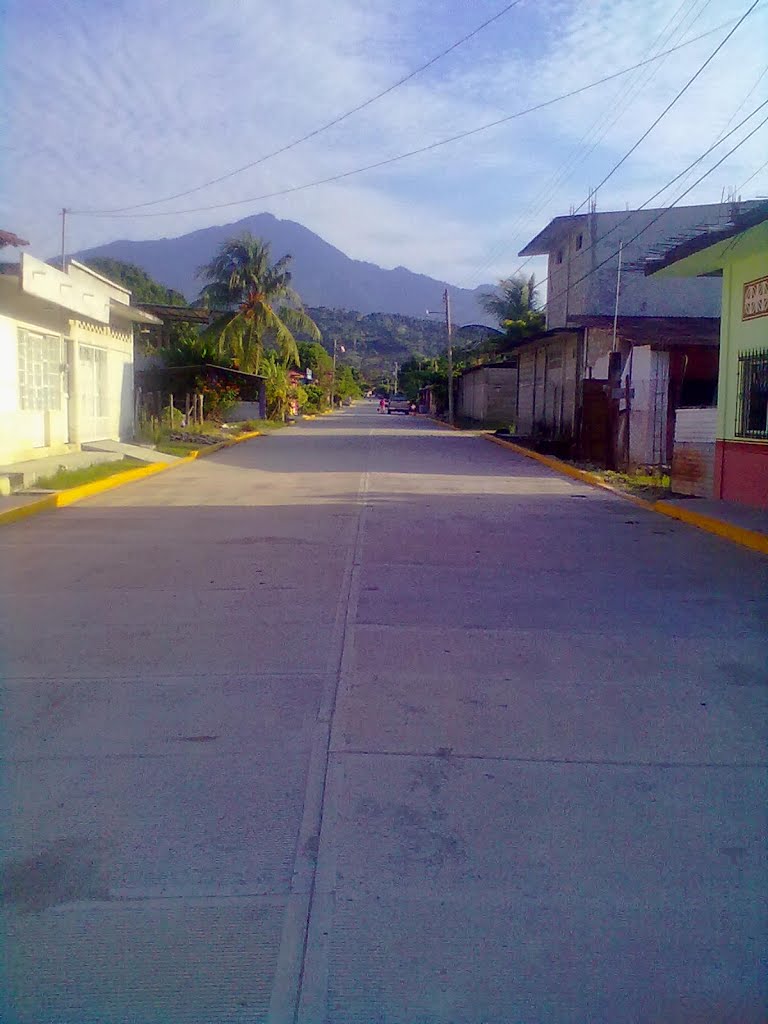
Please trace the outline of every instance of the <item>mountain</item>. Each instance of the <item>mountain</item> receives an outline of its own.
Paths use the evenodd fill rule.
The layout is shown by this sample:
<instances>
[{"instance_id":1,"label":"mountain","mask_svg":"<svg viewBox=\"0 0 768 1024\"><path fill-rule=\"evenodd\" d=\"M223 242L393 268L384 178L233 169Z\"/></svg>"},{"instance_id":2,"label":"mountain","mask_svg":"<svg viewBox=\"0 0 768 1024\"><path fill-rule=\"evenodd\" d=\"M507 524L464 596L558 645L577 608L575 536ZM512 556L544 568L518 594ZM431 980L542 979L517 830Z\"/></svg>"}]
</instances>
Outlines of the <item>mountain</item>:
<instances>
[{"instance_id":1,"label":"mountain","mask_svg":"<svg viewBox=\"0 0 768 1024\"><path fill-rule=\"evenodd\" d=\"M293 257L293 283L307 306L355 310L364 313L394 313L423 318L427 309L440 310L445 283L400 267L388 271L372 263L354 260L300 224L261 213L230 224L205 228L174 238L140 241L119 240L72 254L78 260L115 259L134 264L167 287L182 293L191 301L200 292L201 282L196 277L197 268L210 260L221 243L246 231L270 242L274 259L289 252ZM487 318L477 300L478 289L474 291L451 287L453 318L457 324L485 322Z\"/></svg>"}]
</instances>

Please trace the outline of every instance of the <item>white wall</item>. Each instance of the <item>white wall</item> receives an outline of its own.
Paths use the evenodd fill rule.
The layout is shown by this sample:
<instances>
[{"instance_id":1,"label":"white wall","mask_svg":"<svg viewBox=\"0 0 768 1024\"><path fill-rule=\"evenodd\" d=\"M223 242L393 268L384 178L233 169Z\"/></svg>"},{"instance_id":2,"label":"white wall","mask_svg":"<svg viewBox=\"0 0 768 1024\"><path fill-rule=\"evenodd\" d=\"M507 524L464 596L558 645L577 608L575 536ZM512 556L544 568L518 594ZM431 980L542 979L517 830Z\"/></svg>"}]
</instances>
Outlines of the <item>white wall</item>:
<instances>
[{"instance_id":1,"label":"white wall","mask_svg":"<svg viewBox=\"0 0 768 1024\"><path fill-rule=\"evenodd\" d=\"M20 409L18 353L18 327L41 333L61 336L63 320L55 311L47 310L23 295L14 286L15 278L0 281L0 465L66 452L69 448L68 400L66 374L62 374L61 409L48 412Z\"/></svg>"}]
</instances>

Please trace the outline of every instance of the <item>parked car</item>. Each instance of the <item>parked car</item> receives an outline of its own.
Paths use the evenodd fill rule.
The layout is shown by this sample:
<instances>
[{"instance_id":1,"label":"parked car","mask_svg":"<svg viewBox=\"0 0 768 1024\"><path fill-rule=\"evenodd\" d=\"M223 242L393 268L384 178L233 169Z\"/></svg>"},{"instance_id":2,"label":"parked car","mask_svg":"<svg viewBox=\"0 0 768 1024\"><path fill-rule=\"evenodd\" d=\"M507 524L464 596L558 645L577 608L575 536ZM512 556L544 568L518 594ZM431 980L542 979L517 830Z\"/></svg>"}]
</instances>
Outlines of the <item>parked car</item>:
<instances>
[{"instance_id":1,"label":"parked car","mask_svg":"<svg viewBox=\"0 0 768 1024\"><path fill-rule=\"evenodd\" d=\"M389 397L387 410L388 414L395 412L399 412L409 416L411 407L411 401L404 395L400 394L396 394Z\"/></svg>"}]
</instances>

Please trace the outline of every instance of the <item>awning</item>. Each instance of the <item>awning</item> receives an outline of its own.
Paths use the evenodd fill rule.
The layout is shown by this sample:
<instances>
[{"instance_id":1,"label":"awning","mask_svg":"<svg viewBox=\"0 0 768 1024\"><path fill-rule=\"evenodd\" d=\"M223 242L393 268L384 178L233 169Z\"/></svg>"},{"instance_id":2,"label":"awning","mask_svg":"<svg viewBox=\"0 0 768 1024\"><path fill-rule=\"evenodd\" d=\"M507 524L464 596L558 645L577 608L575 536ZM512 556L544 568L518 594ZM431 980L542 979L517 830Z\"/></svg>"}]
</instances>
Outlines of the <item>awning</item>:
<instances>
[{"instance_id":1,"label":"awning","mask_svg":"<svg viewBox=\"0 0 768 1024\"><path fill-rule=\"evenodd\" d=\"M110 313L121 319L136 323L159 325L163 323L158 317L132 306L127 305L116 300L110 298Z\"/></svg>"}]
</instances>

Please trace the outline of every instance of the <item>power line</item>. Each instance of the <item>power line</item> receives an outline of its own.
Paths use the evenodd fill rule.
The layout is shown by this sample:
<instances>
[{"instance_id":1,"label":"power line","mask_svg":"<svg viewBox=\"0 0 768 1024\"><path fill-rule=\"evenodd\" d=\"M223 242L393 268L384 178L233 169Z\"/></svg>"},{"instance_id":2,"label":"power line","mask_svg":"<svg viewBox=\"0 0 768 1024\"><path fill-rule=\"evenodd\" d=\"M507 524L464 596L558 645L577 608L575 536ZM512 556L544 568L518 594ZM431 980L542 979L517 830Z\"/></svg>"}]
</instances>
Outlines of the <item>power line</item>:
<instances>
[{"instance_id":1,"label":"power line","mask_svg":"<svg viewBox=\"0 0 768 1024\"><path fill-rule=\"evenodd\" d=\"M625 249L640 237L672 209L682 199L695 188L762 128L768 123L767 115L752 131L739 142L683 192L668 206L660 210L658 215L627 241L622 240L621 247ZM573 288L591 276L618 256L619 248L581 277L569 284L566 289L551 297L547 296L547 303L554 301L564 296ZM616 229L618 225L604 235L602 240ZM751 118L755 111L744 120ZM705 158L706 152L699 159ZM625 218L624 223L630 218Z\"/></svg>"},{"instance_id":2,"label":"power line","mask_svg":"<svg viewBox=\"0 0 768 1024\"><path fill-rule=\"evenodd\" d=\"M738 187L737 192L740 192L741 189L755 178L759 174L768 167L768 161L766 161Z\"/></svg>"},{"instance_id":3,"label":"power line","mask_svg":"<svg viewBox=\"0 0 768 1024\"><path fill-rule=\"evenodd\" d=\"M628 213L623 219L619 221L603 235L600 237L599 241L603 242L628 222L632 218L634 214L644 209L664 192L681 179L687 176L692 169L709 155L712 151L718 147L741 128L768 104L768 99L757 107L728 132L728 133L714 142L700 155L686 167L666 183L636 209ZM524 268L533 258L533 256L529 256L522 262L510 276L514 277L520 273ZM665 210L672 207L692 189L687 189ZM594 247L594 243L590 243L584 251L585 254ZM715 165L702 177L705 177L718 166L722 161ZM751 136L747 136L739 145L743 144ZM573 282L569 286L568 290L579 282ZM618 249L609 259L609 260L618 254ZM760 167L753 177L763 169ZM765 121L754 130L757 131ZM564 292L554 297L559 298ZM730 153L722 158L727 159ZM591 271L586 276L590 276ZM701 177L699 181L704 180ZM578 280L583 280L586 278L582 278Z\"/></svg>"},{"instance_id":4,"label":"power line","mask_svg":"<svg viewBox=\"0 0 768 1024\"><path fill-rule=\"evenodd\" d=\"M757 6L760 0L755 0L751 5L732 27L710 55L700 66L640 137L620 159L614 165L598 185L590 194L572 213L575 214L582 210L589 200L613 175L637 149L701 74L747 18ZM515 274L519 273L525 267L532 257L528 257L518 268ZM692 168L702 157L692 163ZM673 183L677 178L672 180L665 188ZM665 190L661 189L656 195Z\"/></svg>"},{"instance_id":5,"label":"power line","mask_svg":"<svg viewBox=\"0 0 768 1024\"><path fill-rule=\"evenodd\" d=\"M647 58L619 71L612 73L597 80L496 120L436 142L357 168L300 185L260 195L187 209L179 210L126 213L105 211L69 210L71 215L117 218L124 218L174 216L190 213L211 211L277 197L342 180L372 170L387 166L408 158L428 152L478 134L586 92L693 44L721 29L721 25L652 57Z\"/></svg>"},{"instance_id":6,"label":"power line","mask_svg":"<svg viewBox=\"0 0 768 1024\"><path fill-rule=\"evenodd\" d=\"M626 161L648 136L708 66L741 25L757 6L760 0L753 0L753 2L712 52L648 128L603 178L594 191L596 193ZM588 200L584 200L574 212L581 210Z\"/></svg>"},{"instance_id":7,"label":"power line","mask_svg":"<svg viewBox=\"0 0 768 1024\"><path fill-rule=\"evenodd\" d=\"M594 150L610 129L617 121L637 93L640 85L650 83L666 60L665 56L646 76L644 68L619 89L614 100L610 102L609 109L616 114L609 122L602 113L596 118L571 151L560 170L556 172L533 200L530 209L531 215L541 211L557 188L567 180L575 170ZM647 51L648 56L653 55L677 35L679 39L691 25L686 25L699 0L683 0L653 40ZM491 249L481 263L465 278L464 287L471 287L471 281L477 279L502 255L514 248L505 240ZM522 225L527 211L519 214L508 231L513 237ZM695 13L694 22L699 18L712 0L705 0L704 5ZM683 14L684 9L690 5L689 11ZM597 131L590 143L590 137ZM600 130L601 123L605 126ZM584 151L580 152L583 144Z\"/></svg>"},{"instance_id":8,"label":"power line","mask_svg":"<svg viewBox=\"0 0 768 1024\"><path fill-rule=\"evenodd\" d=\"M725 134L742 109L756 90L768 71L768 65L762 71L752 86L739 104L733 112L731 116L716 137L715 142L719 141L725 137Z\"/></svg>"},{"instance_id":9,"label":"power line","mask_svg":"<svg viewBox=\"0 0 768 1024\"><path fill-rule=\"evenodd\" d=\"M193 194L211 186L230 179L271 159L286 152L332 128L381 99L408 82L463 45L519 4L522 0L513 0L494 15L487 19L470 32L420 66L376 94L306 134L265 155L236 169L189 189L156 199L120 208L96 211L83 211L95 214L113 214L126 212L156 205Z\"/></svg>"}]
</instances>

